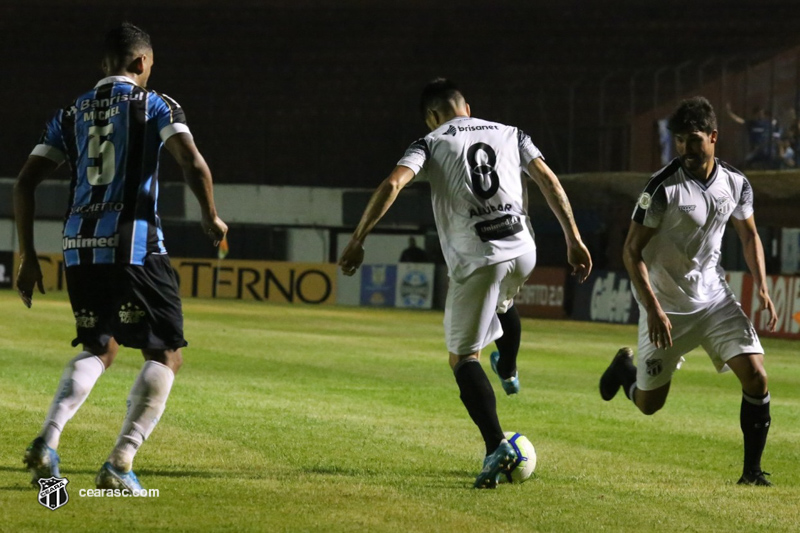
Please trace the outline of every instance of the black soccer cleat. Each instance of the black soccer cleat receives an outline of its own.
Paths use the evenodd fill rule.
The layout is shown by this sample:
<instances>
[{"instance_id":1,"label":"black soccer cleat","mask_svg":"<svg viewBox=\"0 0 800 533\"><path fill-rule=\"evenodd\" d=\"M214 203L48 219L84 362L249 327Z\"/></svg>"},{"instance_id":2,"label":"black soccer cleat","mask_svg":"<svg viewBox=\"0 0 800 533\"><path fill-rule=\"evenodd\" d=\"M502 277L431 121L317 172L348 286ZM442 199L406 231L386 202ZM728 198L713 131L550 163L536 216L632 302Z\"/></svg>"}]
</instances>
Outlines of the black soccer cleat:
<instances>
[{"instance_id":1,"label":"black soccer cleat","mask_svg":"<svg viewBox=\"0 0 800 533\"><path fill-rule=\"evenodd\" d=\"M742 485L765 486L772 486L772 483L764 477L770 475L770 473L761 471L756 471L744 472L740 479L738 480L737 484Z\"/></svg>"},{"instance_id":2,"label":"black soccer cleat","mask_svg":"<svg viewBox=\"0 0 800 533\"><path fill-rule=\"evenodd\" d=\"M628 347L623 347L618 350L611 363L602 376L599 383L600 394L603 400L608 401L612 400L624 382L623 376L630 371L628 367L632 366L633 350Z\"/></svg>"}]
</instances>

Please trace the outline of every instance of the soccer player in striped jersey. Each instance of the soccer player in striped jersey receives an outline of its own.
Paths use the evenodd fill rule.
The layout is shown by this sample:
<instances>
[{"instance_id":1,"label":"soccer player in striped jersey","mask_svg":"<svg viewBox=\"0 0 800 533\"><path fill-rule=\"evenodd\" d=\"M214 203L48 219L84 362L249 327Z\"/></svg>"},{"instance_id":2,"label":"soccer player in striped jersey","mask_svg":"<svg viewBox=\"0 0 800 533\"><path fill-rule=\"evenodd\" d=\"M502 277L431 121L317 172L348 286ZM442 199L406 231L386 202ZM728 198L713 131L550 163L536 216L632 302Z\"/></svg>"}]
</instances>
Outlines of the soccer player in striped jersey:
<instances>
[{"instance_id":1,"label":"soccer player in striped jersey","mask_svg":"<svg viewBox=\"0 0 800 533\"><path fill-rule=\"evenodd\" d=\"M470 117L470 107L456 86L448 80L438 79L426 85L421 98L421 113L431 133L412 144L390 174L375 191L339 262L344 275L353 275L364 259L363 241L395 200L400 190L416 177L430 182L434 215L450 278L444 320L445 336L451 366L465 407L482 434L486 448L484 465L474 484L475 488L495 488L499 474L511 464L515 452L505 438L498 419L494 392L479 360L481 349L502 335L503 330L496 311L502 314L513 306L513 299L532 271L536 260L536 249L523 202L522 172L538 185L561 224L568 246L568 260L579 280L584 281L591 271L591 259L577 229L568 200L558 180L528 136L515 127Z\"/></svg>"},{"instance_id":2,"label":"soccer player in striped jersey","mask_svg":"<svg viewBox=\"0 0 800 533\"><path fill-rule=\"evenodd\" d=\"M696 97L682 102L670 118L668 126L674 137L678 157L652 177L638 200L624 247L623 258L639 304L638 365L633 365L631 348L621 348L600 380L600 394L605 401L612 400L621 386L628 398L646 415L654 414L665 405L673 374L683 361L683 355L700 345L705 349L718 371L733 370L742 385L740 423L744 438L744 468L739 484L770 486L761 468L761 458L770 424L770 401L762 347L754 327L737 302L726 282L719 261L722 239L727 222L731 221L743 245L744 256L757 288L761 309L769 314L768 328L773 330L778 319L766 282L764 254L754 218L752 189L746 177L740 172L714 156L718 133L714 110L706 98Z\"/></svg>"},{"instance_id":3,"label":"soccer player in striped jersey","mask_svg":"<svg viewBox=\"0 0 800 533\"><path fill-rule=\"evenodd\" d=\"M72 345L82 344L84 349L67 364L41 432L24 455L35 487L39 478L59 475L59 457L56 451L64 426L78 410L103 372L112 364L120 345L140 349L146 361L130 392L127 411L117 443L96 477L97 488L141 489L131 466L135 453L154 428L164 410L175 375L182 363L183 321L177 281L168 259L158 213L158 160L162 145L179 162L184 178L200 204L203 230L216 246L225 235L228 227L217 215L213 198L211 173L195 145L181 108L173 99L146 88L153 64L153 51L149 35L127 22L106 34L102 66L106 76L50 120L41 139L20 172L14 190L15 213L18 226L21 262L16 285L25 306L31 307L34 287L44 294L41 273L34 244L34 193L37 186L65 161L71 172L69 207L66 213L63 234L63 250L69 296L76 321L77 335Z\"/></svg>"}]
</instances>

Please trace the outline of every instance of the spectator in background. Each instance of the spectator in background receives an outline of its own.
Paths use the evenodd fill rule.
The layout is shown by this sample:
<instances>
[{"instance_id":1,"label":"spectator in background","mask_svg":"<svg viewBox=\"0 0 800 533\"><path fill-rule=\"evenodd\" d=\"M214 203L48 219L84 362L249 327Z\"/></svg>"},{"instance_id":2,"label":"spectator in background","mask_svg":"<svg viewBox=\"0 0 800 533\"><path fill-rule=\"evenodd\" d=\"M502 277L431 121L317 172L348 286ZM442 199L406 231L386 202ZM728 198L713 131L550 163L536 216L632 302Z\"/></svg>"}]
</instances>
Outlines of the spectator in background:
<instances>
[{"instance_id":1,"label":"spectator in background","mask_svg":"<svg viewBox=\"0 0 800 533\"><path fill-rule=\"evenodd\" d=\"M660 161L662 166L667 165L673 158L673 149L672 147L673 143L672 134L667 127L668 119L664 118L657 121L656 126L657 126L660 152Z\"/></svg>"},{"instance_id":2,"label":"spectator in background","mask_svg":"<svg viewBox=\"0 0 800 533\"><path fill-rule=\"evenodd\" d=\"M791 138L785 137L779 140L778 150L779 162L779 169L791 169L796 167L796 153Z\"/></svg>"},{"instance_id":3,"label":"spectator in background","mask_svg":"<svg viewBox=\"0 0 800 533\"><path fill-rule=\"evenodd\" d=\"M399 262L418 263L425 263L430 261L427 253L416 245L416 241L414 237L409 237L409 246L401 254Z\"/></svg>"},{"instance_id":4,"label":"spectator in background","mask_svg":"<svg viewBox=\"0 0 800 533\"><path fill-rule=\"evenodd\" d=\"M800 150L800 119L798 119L796 110L793 108L789 108L786 114L786 128L784 129L782 138L783 144L781 147L781 168L796 168L798 165L798 153Z\"/></svg>"},{"instance_id":5,"label":"spectator in background","mask_svg":"<svg viewBox=\"0 0 800 533\"><path fill-rule=\"evenodd\" d=\"M752 117L746 120L733 112L729 102L726 106L727 115L734 121L746 127L748 138L748 152L742 165L743 168L767 169L777 167L778 142L780 138L780 134L777 122L769 117L765 109L759 106L754 107Z\"/></svg>"}]
</instances>

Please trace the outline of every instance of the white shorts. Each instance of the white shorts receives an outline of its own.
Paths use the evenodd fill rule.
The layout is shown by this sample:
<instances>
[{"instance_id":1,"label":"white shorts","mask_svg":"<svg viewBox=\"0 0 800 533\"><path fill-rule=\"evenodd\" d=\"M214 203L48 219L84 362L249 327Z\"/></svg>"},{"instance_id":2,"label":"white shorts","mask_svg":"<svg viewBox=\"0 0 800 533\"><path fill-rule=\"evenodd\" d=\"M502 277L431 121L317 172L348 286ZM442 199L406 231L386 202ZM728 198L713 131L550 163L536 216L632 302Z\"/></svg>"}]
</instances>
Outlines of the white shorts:
<instances>
[{"instance_id":1,"label":"white shorts","mask_svg":"<svg viewBox=\"0 0 800 533\"><path fill-rule=\"evenodd\" d=\"M460 356L475 353L502 335L502 328L495 313L505 313L513 304L513 299L532 272L536 262L536 252L533 251L511 260L479 268L463 280L457 281L450 279L445 308L444 320L445 338L448 351Z\"/></svg>"},{"instance_id":2,"label":"white shorts","mask_svg":"<svg viewBox=\"0 0 800 533\"><path fill-rule=\"evenodd\" d=\"M763 349L757 334L752 324L732 295L728 295L722 300L713 304L707 308L690 314L667 314L672 326L671 331L673 346L666 349L658 349L649 339L646 311L640 306L637 376L637 387L641 390L652 390L667 384L683 361L683 355L701 345L708 354L719 373L730 369L725 362L740 354L763 353Z\"/></svg>"}]
</instances>

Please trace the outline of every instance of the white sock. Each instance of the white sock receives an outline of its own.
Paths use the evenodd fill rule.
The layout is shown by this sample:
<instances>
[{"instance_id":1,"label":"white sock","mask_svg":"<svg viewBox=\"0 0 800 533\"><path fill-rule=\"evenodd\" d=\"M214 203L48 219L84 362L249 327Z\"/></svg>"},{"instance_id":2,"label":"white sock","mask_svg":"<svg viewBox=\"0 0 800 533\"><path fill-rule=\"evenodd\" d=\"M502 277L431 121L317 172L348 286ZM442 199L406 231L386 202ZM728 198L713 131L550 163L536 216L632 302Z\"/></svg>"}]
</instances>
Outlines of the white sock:
<instances>
[{"instance_id":1,"label":"white sock","mask_svg":"<svg viewBox=\"0 0 800 533\"><path fill-rule=\"evenodd\" d=\"M54 449L58 447L61 434L66 424L74 415L86 399L97 381L105 369L103 362L94 354L84 351L71 360L66 366L54 398L40 434L48 446Z\"/></svg>"},{"instance_id":2,"label":"white sock","mask_svg":"<svg viewBox=\"0 0 800 533\"><path fill-rule=\"evenodd\" d=\"M115 447L109 456L108 461L118 470L126 472L131 470L133 459L140 446L149 436L155 427L163 413L174 379L174 372L167 366L155 361L146 361L131 390L128 399L128 411Z\"/></svg>"}]
</instances>

